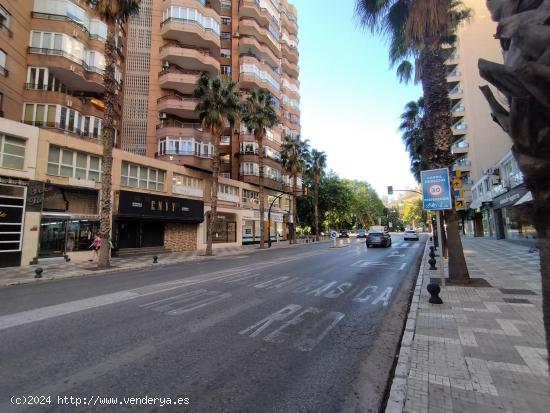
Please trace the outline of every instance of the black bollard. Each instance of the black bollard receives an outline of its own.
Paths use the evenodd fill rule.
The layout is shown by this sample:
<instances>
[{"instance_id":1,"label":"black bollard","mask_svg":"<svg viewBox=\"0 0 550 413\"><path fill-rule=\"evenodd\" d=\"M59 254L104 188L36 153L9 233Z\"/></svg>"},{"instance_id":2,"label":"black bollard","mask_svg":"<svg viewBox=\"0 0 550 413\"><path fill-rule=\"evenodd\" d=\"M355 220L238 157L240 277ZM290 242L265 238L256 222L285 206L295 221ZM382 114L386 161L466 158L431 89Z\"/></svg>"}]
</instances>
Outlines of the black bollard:
<instances>
[{"instance_id":1,"label":"black bollard","mask_svg":"<svg viewBox=\"0 0 550 413\"><path fill-rule=\"evenodd\" d=\"M156 256L153 256L153 262L154 264L158 263L158 256L154 255Z\"/></svg>"},{"instance_id":2,"label":"black bollard","mask_svg":"<svg viewBox=\"0 0 550 413\"><path fill-rule=\"evenodd\" d=\"M429 271L430 270L437 270L437 269L435 265L436 264L434 248L433 246L430 246L430 251L429 255L430 259L429 258L428 262L430 265Z\"/></svg>"},{"instance_id":3,"label":"black bollard","mask_svg":"<svg viewBox=\"0 0 550 413\"><path fill-rule=\"evenodd\" d=\"M442 304L443 302L439 296L440 290L441 292L439 284L431 283L427 285L427 291L429 292L431 296L429 300L429 303L434 304Z\"/></svg>"},{"instance_id":4,"label":"black bollard","mask_svg":"<svg viewBox=\"0 0 550 413\"><path fill-rule=\"evenodd\" d=\"M35 274L34 278L42 278L43 269L40 267L39 267L35 269Z\"/></svg>"}]
</instances>

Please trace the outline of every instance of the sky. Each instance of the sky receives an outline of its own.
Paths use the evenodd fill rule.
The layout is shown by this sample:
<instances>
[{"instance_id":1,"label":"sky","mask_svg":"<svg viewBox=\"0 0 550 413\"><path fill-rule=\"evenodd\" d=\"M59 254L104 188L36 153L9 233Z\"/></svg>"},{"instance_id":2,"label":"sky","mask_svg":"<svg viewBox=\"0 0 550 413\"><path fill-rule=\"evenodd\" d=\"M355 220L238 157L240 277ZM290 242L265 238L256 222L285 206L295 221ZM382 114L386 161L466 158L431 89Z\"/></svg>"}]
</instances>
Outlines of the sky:
<instances>
[{"instance_id":1,"label":"sky","mask_svg":"<svg viewBox=\"0 0 550 413\"><path fill-rule=\"evenodd\" d=\"M296 6L298 13L298 25L301 108L302 137L309 140L312 147L326 152L328 166L342 178L355 179L369 182L381 196L387 193L387 186L391 185L396 189L413 187L417 184L409 171L410 164L408 156L397 129L400 115L406 103L421 96L420 86L400 84L389 65L386 40L360 28L354 15L355 0L289 0Z\"/></svg>"}]
</instances>

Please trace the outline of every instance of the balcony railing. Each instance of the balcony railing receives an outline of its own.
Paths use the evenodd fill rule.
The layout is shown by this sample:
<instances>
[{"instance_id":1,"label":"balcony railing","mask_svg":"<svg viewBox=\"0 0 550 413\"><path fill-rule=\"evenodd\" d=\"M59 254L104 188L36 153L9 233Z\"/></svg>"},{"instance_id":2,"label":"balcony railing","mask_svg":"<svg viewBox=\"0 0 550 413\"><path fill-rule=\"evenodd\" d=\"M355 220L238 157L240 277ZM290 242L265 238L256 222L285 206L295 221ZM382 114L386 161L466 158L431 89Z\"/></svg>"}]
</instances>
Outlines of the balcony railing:
<instances>
[{"instance_id":1,"label":"balcony railing","mask_svg":"<svg viewBox=\"0 0 550 413\"><path fill-rule=\"evenodd\" d=\"M2 22L4 21L0 21L0 31L6 33L11 39L13 36L13 32Z\"/></svg>"},{"instance_id":2,"label":"balcony railing","mask_svg":"<svg viewBox=\"0 0 550 413\"><path fill-rule=\"evenodd\" d=\"M178 94L172 93L171 93L158 98L157 103L160 103L164 101L173 99L182 102L196 102L197 100L196 98L190 97L186 97Z\"/></svg>"},{"instance_id":3,"label":"balcony railing","mask_svg":"<svg viewBox=\"0 0 550 413\"><path fill-rule=\"evenodd\" d=\"M162 152L160 152L160 155L164 155L183 156L193 156L205 159L210 159L212 158L212 154L203 154L197 151L174 150L173 150L166 150Z\"/></svg>"},{"instance_id":4,"label":"balcony railing","mask_svg":"<svg viewBox=\"0 0 550 413\"><path fill-rule=\"evenodd\" d=\"M69 130L66 129L65 125L62 125L58 122L36 121L23 121L23 123L29 125L43 128L47 128L56 129L66 133L69 133L83 138L94 139L101 139L101 133L99 132L79 129Z\"/></svg>"},{"instance_id":5,"label":"balcony railing","mask_svg":"<svg viewBox=\"0 0 550 413\"><path fill-rule=\"evenodd\" d=\"M200 132L203 132L204 130L201 123L186 123L178 121L174 119L166 119L168 120L163 120L158 124L156 125L156 129L169 128L193 129L194 129Z\"/></svg>"},{"instance_id":6,"label":"balcony railing","mask_svg":"<svg viewBox=\"0 0 550 413\"><path fill-rule=\"evenodd\" d=\"M471 161L467 159L461 159L456 162L456 165L460 167L466 167L471 166Z\"/></svg>"},{"instance_id":7,"label":"balcony railing","mask_svg":"<svg viewBox=\"0 0 550 413\"><path fill-rule=\"evenodd\" d=\"M185 45L175 41L170 41L160 47L159 51L161 52L165 49L170 48L178 48L184 50L192 50L197 51L203 55L206 56L210 56L210 50L207 48L203 48L191 45Z\"/></svg>"},{"instance_id":8,"label":"balcony railing","mask_svg":"<svg viewBox=\"0 0 550 413\"><path fill-rule=\"evenodd\" d=\"M45 48L29 47L28 50L29 53L38 54L42 54L52 56L61 56L78 64L83 67L87 71L96 73L103 76L104 70L94 66L89 66L85 61L66 52L62 50Z\"/></svg>"},{"instance_id":9,"label":"balcony railing","mask_svg":"<svg viewBox=\"0 0 550 413\"><path fill-rule=\"evenodd\" d=\"M0 67L0 76L8 77L9 75L9 71L5 68L1 66Z\"/></svg>"},{"instance_id":10,"label":"balcony railing","mask_svg":"<svg viewBox=\"0 0 550 413\"><path fill-rule=\"evenodd\" d=\"M170 17L161 22L161 26L162 26L167 23L173 22L177 23L193 25L198 27L204 31L207 32L214 33L216 36L220 36L220 32L213 29L214 28L207 28L202 25L198 22L199 21L182 18Z\"/></svg>"},{"instance_id":11,"label":"balcony railing","mask_svg":"<svg viewBox=\"0 0 550 413\"><path fill-rule=\"evenodd\" d=\"M32 17L34 18L50 20L61 21L65 21L69 22L84 32L89 38L93 40L97 40L106 41L106 38L97 34L91 34L88 28L77 21L68 16L64 15L52 14L32 11Z\"/></svg>"},{"instance_id":12,"label":"balcony railing","mask_svg":"<svg viewBox=\"0 0 550 413\"><path fill-rule=\"evenodd\" d=\"M162 75L169 74L173 74L192 75L200 75L201 71L195 70L186 70L182 69L177 66L173 65L168 66L170 67L166 67L161 70L158 75L160 78Z\"/></svg>"}]
</instances>

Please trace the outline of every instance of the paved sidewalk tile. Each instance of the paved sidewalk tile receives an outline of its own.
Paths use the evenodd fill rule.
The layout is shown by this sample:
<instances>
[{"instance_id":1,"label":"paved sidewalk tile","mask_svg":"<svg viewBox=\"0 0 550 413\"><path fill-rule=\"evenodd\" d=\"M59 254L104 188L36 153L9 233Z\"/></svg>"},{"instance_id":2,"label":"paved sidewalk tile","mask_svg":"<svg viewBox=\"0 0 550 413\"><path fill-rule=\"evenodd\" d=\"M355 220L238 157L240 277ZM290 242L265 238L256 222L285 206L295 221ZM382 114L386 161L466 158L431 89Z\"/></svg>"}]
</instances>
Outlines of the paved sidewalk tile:
<instances>
[{"instance_id":1,"label":"paved sidewalk tile","mask_svg":"<svg viewBox=\"0 0 550 413\"><path fill-rule=\"evenodd\" d=\"M541 279L538 252L531 252L529 247L506 242L480 238L464 238L463 242L465 254L471 277L485 278L491 287L466 287L445 285L448 269L444 260L437 258L438 271L429 271L427 264L423 269L423 285L417 312L415 334L411 347L410 370L407 378L406 395L403 412L545 412L550 411L550 385L542 313ZM429 305L426 287L431 278L440 278L442 305Z\"/></svg>"}]
</instances>

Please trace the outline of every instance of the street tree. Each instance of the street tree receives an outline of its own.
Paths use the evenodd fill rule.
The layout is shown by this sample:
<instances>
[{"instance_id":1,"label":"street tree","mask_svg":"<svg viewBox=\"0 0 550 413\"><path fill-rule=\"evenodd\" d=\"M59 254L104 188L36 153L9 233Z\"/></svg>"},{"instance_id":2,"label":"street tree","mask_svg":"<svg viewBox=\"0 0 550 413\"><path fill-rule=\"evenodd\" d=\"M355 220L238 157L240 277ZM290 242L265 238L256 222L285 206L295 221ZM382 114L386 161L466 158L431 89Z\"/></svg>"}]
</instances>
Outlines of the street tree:
<instances>
[{"instance_id":1,"label":"street tree","mask_svg":"<svg viewBox=\"0 0 550 413\"><path fill-rule=\"evenodd\" d=\"M316 149L312 149L309 162L309 165L311 172L313 184L313 197L314 217L314 221L315 235L316 241L319 241L319 235L320 231L319 226L319 188L322 176L326 167L326 162L327 158L325 152L319 151Z\"/></svg>"},{"instance_id":2,"label":"street tree","mask_svg":"<svg viewBox=\"0 0 550 413\"><path fill-rule=\"evenodd\" d=\"M481 76L497 88L507 100L507 107L501 104L487 85L480 87L491 107L493 120L498 123L513 141L512 151L524 176L525 182L533 197L534 209L533 221L537 231L540 254L543 302L543 312L547 349L550 355L550 214L547 209L550 202L550 0L493 0L487 2L493 20L499 23L495 37L499 39L503 50L504 62L500 64L480 59L479 68Z\"/></svg>"},{"instance_id":3,"label":"street tree","mask_svg":"<svg viewBox=\"0 0 550 413\"><path fill-rule=\"evenodd\" d=\"M284 170L287 172L292 181L292 191L293 195L292 204L292 212L293 222L291 234L291 243L296 243L297 211L297 181L299 176L303 175L306 168L306 163L309 158L309 140L302 140L300 135L293 136L289 135L285 135L281 147L281 159Z\"/></svg>"},{"instance_id":4,"label":"street tree","mask_svg":"<svg viewBox=\"0 0 550 413\"><path fill-rule=\"evenodd\" d=\"M404 111L401 116L401 123L398 128L402 133L402 140L409 154L411 164L410 169L416 180L420 183L421 177L421 171L430 168L423 156L425 144L424 111L424 99L419 97L418 101L412 101L407 103Z\"/></svg>"},{"instance_id":5,"label":"street tree","mask_svg":"<svg viewBox=\"0 0 550 413\"><path fill-rule=\"evenodd\" d=\"M120 25L125 23L130 17L139 13L140 0L87 0L88 4L94 8L107 26L107 35L105 43L105 67L103 75L104 89L103 99L105 104L101 139L103 148L102 159L101 192L100 217L100 232L101 244L98 259L98 269L104 269L110 267L110 249L112 206L112 175L113 153L115 134L115 120L116 114L115 109L118 104L118 94L120 83L116 76L116 66L118 62L116 38Z\"/></svg>"},{"instance_id":6,"label":"street tree","mask_svg":"<svg viewBox=\"0 0 550 413\"><path fill-rule=\"evenodd\" d=\"M258 182L259 186L260 208L260 249L264 249L265 230L264 226L265 202L264 177L264 152L263 141L267 130L278 124L279 119L274 107L274 101L272 95L265 89L256 89L252 90L246 99L242 107L242 120L249 131L254 133L255 139L258 144L259 170L259 175ZM269 236L269 230L267 236Z\"/></svg>"},{"instance_id":7,"label":"street tree","mask_svg":"<svg viewBox=\"0 0 550 413\"><path fill-rule=\"evenodd\" d=\"M237 91L237 84L229 79L217 77L211 79L208 74L204 72L199 76L194 93L194 97L198 99L195 110L198 114L202 125L211 135L213 142L212 165L211 208L207 216L207 245L205 254L209 256L213 255L212 245L213 241L214 228L217 221L218 192L220 167L220 143L221 137L228 123L233 126L239 117L240 105L239 95Z\"/></svg>"},{"instance_id":8,"label":"street tree","mask_svg":"<svg viewBox=\"0 0 550 413\"><path fill-rule=\"evenodd\" d=\"M448 168L456 161L450 150L454 140L451 128L452 122L446 77L447 69L444 63L448 53L442 46L451 44L457 24L470 16L469 10L465 9L460 1L448 0L356 0L356 11L362 25L374 32L388 37L390 42L390 64L399 64L398 69L403 76L411 78L412 64L407 62L407 58L415 58L416 75L421 81L423 89L425 113L425 129L423 158L432 168ZM449 277L453 282L464 283L470 282L458 226L458 218L455 208L445 211L447 226L447 242L449 254Z\"/></svg>"}]
</instances>

